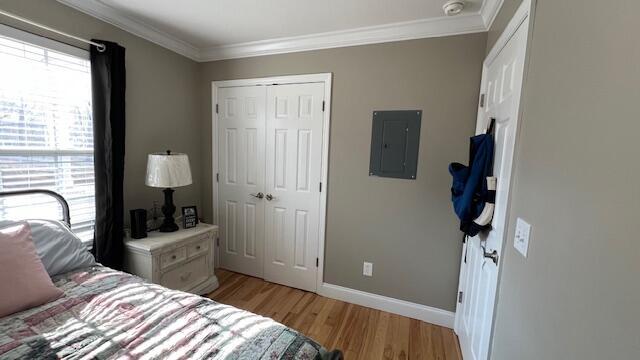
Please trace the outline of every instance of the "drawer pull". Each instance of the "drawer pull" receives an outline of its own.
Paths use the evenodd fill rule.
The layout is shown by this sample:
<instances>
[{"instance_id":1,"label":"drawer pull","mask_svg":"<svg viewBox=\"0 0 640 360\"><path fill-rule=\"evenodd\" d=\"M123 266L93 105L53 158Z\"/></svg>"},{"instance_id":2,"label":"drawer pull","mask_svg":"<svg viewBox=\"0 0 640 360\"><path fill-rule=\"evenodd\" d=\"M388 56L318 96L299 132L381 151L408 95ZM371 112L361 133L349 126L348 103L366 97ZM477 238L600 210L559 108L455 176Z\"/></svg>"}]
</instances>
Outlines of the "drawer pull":
<instances>
[{"instance_id":1,"label":"drawer pull","mask_svg":"<svg viewBox=\"0 0 640 360\"><path fill-rule=\"evenodd\" d=\"M183 247L175 249L168 252L161 254L160 260L162 269L168 268L177 264L178 264L187 259L187 255L188 249ZM178 277L176 273L175 279L177 282Z\"/></svg>"},{"instance_id":2,"label":"drawer pull","mask_svg":"<svg viewBox=\"0 0 640 360\"><path fill-rule=\"evenodd\" d=\"M198 250L202 249L201 248L201 246L199 245L195 248Z\"/></svg>"},{"instance_id":3,"label":"drawer pull","mask_svg":"<svg viewBox=\"0 0 640 360\"><path fill-rule=\"evenodd\" d=\"M181 281L187 281L190 277L192 273L190 272L189 272L185 274L180 276Z\"/></svg>"}]
</instances>

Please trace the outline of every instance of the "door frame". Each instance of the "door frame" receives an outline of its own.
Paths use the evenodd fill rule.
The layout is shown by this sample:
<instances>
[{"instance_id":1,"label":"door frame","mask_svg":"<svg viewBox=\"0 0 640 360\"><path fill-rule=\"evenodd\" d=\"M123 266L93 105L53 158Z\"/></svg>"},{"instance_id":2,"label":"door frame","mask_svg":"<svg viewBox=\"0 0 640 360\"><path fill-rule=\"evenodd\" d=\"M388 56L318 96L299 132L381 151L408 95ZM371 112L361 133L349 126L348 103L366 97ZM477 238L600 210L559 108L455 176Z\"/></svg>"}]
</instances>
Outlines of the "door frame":
<instances>
[{"instance_id":1,"label":"door frame","mask_svg":"<svg viewBox=\"0 0 640 360\"><path fill-rule=\"evenodd\" d=\"M516 158L522 123L522 113L523 111L522 100L527 77L529 60L527 56L531 42L532 28L533 22L531 21L534 11L532 4L532 0L523 0L504 30L483 61L480 91L482 92L486 85L486 77L488 65L493 62L521 26L527 26L527 35L524 39L525 43L525 55L520 96L517 106L517 114L518 120L516 124L516 130L514 148L514 157L511 169L511 176L512 180L516 167ZM510 221L511 204L513 187L513 180L508 189L506 208L505 230L502 239L502 251L499 258L495 300L493 305L494 307L490 337L489 342L488 355L491 356L493 341L493 337L495 330L495 311L499 298L499 294L502 271L502 265L506 248ZM454 322L454 330L457 334L462 319L458 302ZM461 289L461 282L464 275L461 271L459 277L458 289ZM467 244L462 250L461 265L465 255ZM476 123L476 131L477 133L478 121Z\"/></svg>"},{"instance_id":2,"label":"door frame","mask_svg":"<svg viewBox=\"0 0 640 360\"><path fill-rule=\"evenodd\" d=\"M212 212L215 225L219 223L218 205L219 200L218 183L215 178L219 172L218 145L218 129L219 119L216 110L218 89L229 87L263 86L276 85L314 83L324 83L324 102L321 161L321 177L322 189L320 196L318 250L318 262L315 291L323 284L324 257L326 226L328 177L331 105L332 79L332 73L317 73L313 74L290 75L231 80L212 81L211 89L212 93L212 167ZM215 264L218 265L220 260L218 240L215 247Z\"/></svg>"}]
</instances>

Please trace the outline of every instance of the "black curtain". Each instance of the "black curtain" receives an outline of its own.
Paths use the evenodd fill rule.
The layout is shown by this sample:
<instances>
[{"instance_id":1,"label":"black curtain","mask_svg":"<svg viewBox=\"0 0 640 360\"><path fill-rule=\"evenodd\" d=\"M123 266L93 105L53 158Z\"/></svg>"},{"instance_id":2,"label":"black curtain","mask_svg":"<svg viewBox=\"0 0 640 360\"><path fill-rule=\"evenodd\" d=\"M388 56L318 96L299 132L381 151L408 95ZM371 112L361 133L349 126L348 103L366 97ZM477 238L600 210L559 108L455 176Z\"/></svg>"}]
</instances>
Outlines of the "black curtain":
<instances>
[{"instance_id":1,"label":"black curtain","mask_svg":"<svg viewBox=\"0 0 640 360\"><path fill-rule=\"evenodd\" d=\"M105 44L106 48L102 52L95 46L91 46L90 52L92 85L94 144L95 187L96 203L96 219L93 251L97 261L104 265L118 270L122 269L124 244L123 239L124 215L123 192L125 141L125 94L126 82L125 59L125 48L111 42L91 39L95 42Z\"/></svg>"}]
</instances>

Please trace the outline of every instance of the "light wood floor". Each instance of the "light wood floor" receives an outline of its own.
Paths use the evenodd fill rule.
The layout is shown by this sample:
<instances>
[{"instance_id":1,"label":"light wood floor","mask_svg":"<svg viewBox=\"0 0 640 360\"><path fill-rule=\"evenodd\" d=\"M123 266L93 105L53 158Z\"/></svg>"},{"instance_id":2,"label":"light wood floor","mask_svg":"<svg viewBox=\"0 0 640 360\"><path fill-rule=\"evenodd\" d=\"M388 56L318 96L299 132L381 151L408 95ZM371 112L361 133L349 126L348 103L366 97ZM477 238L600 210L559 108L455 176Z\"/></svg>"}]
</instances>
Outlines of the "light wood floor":
<instances>
[{"instance_id":1,"label":"light wood floor","mask_svg":"<svg viewBox=\"0 0 640 360\"><path fill-rule=\"evenodd\" d=\"M457 339L452 330L405 317L344 302L320 296L316 294L295 289L218 268L216 272L221 287L208 295L211 299L272 318L310 337L328 349L339 349L343 351L346 360L359 359L371 360L376 359L462 359Z\"/></svg>"}]
</instances>

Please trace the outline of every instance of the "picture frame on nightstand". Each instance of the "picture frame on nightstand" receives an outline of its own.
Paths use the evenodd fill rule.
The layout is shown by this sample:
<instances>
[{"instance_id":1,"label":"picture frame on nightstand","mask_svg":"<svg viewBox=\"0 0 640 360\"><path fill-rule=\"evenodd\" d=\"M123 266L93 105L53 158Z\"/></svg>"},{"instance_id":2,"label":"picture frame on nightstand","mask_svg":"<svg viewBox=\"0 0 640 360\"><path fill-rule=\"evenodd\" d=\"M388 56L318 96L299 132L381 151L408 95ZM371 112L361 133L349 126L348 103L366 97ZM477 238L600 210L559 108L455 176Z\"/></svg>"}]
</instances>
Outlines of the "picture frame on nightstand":
<instances>
[{"instance_id":1,"label":"picture frame on nightstand","mask_svg":"<svg viewBox=\"0 0 640 360\"><path fill-rule=\"evenodd\" d=\"M182 207L182 221L183 229L187 229L196 227L198 223L198 218L197 207L195 206L185 206L187 207Z\"/></svg>"}]
</instances>

